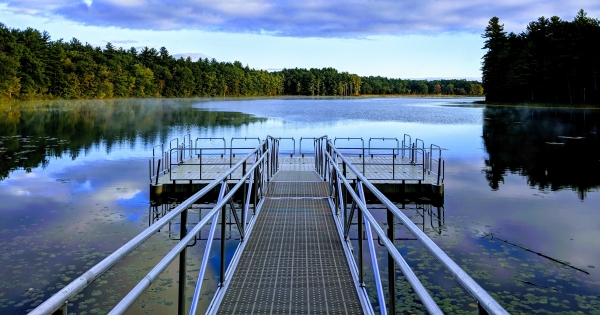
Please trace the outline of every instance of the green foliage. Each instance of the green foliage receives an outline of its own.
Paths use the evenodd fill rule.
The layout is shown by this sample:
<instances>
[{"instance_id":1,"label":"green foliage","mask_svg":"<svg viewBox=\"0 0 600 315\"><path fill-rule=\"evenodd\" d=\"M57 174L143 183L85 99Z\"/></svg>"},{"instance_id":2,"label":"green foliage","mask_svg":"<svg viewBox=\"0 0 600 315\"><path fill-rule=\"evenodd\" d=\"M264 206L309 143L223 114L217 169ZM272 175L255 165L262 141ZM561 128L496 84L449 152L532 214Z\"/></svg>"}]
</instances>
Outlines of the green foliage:
<instances>
[{"instance_id":1,"label":"green foliage","mask_svg":"<svg viewBox=\"0 0 600 315\"><path fill-rule=\"evenodd\" d=\"M286 69L276 72L251 69L240 62L219 62L205 58L194 61L182 58L176 59L163 47L158 50L147 47L138 52L134 47L126 50L108 43L104 49L85 44L74 38L68 42L61 40L51 42L49 34L29 28L25 30L9 29L0 23L0 98L37 99L92 99L142 97L233 97L295 95L318 96L357 96L361 94L397 94L416 95L433 94L482 95L483 91L473 87L481 84L475 81L457 80L439 80L435 81L391 79L380 77L363 77L331 68L315 69Z\"/></svg>"},{"instance_id":2,"label":"green foliage","mask_svg":"<svg viewBox=\"0 0 600 315\"><path fill-rule=\"evenodd\" d=\"M600 48L597 44L600 40L600 20L587 17L586 11L580 10L572 22L564 21L556 16L549 18L541 17L536 21L529 23L525 31L519 34L511 33L507 35L497 16L491 19L482 36L485 40L484 48L488 50L483 58L483 86L486 92L486 100L497 102L521 102L525 101L538 102L583 103L600 103L598 96L598 73L600 58Z\"/></svg>"},{"instance_id":3,"label":"green foliage","mask_svg":"<svg viewBox=\"0 0 600 315\"><path fill-rule=\"evenodd\" d=\"M30 28L24 30L10 29L0 22L0 98L37 99L91 99L141 97L173 97L264 96L281 95L283 91L283 78L281 74L243 67L240 62L229 63L203 59L193 62L190 58L173 58L164 46L159 50L147 47L138 52L135 48L125 49L115 47L109 42L104 50L81 42L74 38L69 42L59 41L51 41L49 35Z\"/></svg>"},{"instance_id":4,"label":"green foliage","mask_svg":"<svg viewBox=\"0 0 600 315\"><path fill-rule=\"evenodd\" d=\"M391 79L379 76L375 77L371 76L362 78L362 85L361 94L370 94L385 95L389 94L412 95L452 95L479 96L483 95L483 89L480 82L474 81L452 79L450 80L413 80Z\"/></svg>"}]
</instances>

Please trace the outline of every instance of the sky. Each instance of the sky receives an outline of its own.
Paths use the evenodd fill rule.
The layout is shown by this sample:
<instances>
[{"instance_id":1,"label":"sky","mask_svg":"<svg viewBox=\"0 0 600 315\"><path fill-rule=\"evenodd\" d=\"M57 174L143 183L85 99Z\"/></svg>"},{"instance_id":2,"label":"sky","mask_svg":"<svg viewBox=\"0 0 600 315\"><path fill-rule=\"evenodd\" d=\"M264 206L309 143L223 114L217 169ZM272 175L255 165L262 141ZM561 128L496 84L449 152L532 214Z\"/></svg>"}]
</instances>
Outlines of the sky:
<instances>
[{"instance_id":1,"label":"sky","mask_svg":"<svg viewBox=\"0 0 600 315\"><path fill-rule=\"evenodd\" d=\"M501 1L479 0L448 1L444 0L160 0L0 0L0 22L11 28L24 29L28 27L49 32L53 40L77 38L94 46L104 47L108 42L125 48L164 47L175 57L214 58L219 61L240 61L251 68L271 71L286 68L317 68L330 67L364 76L378 75L392 78L431 79L438 78L481 79L481 59L484 54L482 34L491 17L498 16L507 31L522 32L528 23L540 17L558 16L565 20L572 20L579 9L585 9L589 17L600 18L600 0L505 0Z\"/></svg>"}]
</instances>

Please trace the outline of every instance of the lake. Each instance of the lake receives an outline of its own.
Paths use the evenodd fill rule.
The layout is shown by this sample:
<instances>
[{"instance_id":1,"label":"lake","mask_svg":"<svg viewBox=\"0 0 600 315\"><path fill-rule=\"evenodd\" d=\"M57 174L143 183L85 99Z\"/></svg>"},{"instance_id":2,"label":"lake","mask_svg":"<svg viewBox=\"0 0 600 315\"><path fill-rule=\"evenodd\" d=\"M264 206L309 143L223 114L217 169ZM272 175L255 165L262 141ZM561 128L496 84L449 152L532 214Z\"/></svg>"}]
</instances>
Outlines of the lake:
<instances>
[{"instance_id":1,"label":"lake","mask_svg":"<svg viewBox=\"0 0 600 315\"><path fill-rule=\"evenodd\" d=\"M600 110L476 105L473 98L274 98L265 99L149 99L69 101L43 101L0 104L0 314L23 314L43 301L147 227L157 207L150 202L148 164L154 146L185 135L230 138L301 137L398 137L407 134L444 147L445 171L445 198L443 208L443 228L426 221L430 205L408 202L404 210L445 251L511 313L573 313L600 314L600 142L597 134ZM68 311L83 314L106 313L176 242L179 227L173 226L158 233L76 297ZM444 311L459 314L476 311L473 302L415 242L408 240L395 242L415 272L438 294ZM173 313L177 308L177 261L171 265L130 310L130 314ZM204 244L188 248L188 292L193 292ZM218 271L216 261L207 272L203 307L213 294ZM399 297L403 304L398 311L423 310L411 294Z\"/></svg>"}]
</instances>

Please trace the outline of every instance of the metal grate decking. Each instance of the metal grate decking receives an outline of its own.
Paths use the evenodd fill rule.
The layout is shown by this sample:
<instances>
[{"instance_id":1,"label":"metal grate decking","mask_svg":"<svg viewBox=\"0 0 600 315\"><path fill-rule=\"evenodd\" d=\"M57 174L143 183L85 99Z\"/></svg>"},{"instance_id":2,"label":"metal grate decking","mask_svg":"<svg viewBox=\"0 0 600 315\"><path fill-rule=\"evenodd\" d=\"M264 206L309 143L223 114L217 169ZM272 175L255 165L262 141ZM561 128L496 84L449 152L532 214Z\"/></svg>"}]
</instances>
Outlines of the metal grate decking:
<instances>
[{"instance_id":1,"label":"metal grate decking","mask_svg":"<svg viewBox=\"0 0 600 315\"><path fill-rule=\"evenodd\" d=\"M290 172L280 171L274 179L284 180L271 182L270 192L261 208L256 224L221 303L218 314L363 314L362 308L335 225L327 198L329 194L326 183L322 182L315 172ZM305 181L289 182L296 179Z\"/></svg>"},{"instance_id":2,"label":"metal grate decking","mask_svg":"<svg viewBox=\"0 0 600 315\"><path fill-rule=\"evenodd\" d=\"M318 176L316 172L311 170L309 171L281 171L274 175L272 181L284 181L305 182L323 182L323 180Z\"/></svg>"}]
</instances>

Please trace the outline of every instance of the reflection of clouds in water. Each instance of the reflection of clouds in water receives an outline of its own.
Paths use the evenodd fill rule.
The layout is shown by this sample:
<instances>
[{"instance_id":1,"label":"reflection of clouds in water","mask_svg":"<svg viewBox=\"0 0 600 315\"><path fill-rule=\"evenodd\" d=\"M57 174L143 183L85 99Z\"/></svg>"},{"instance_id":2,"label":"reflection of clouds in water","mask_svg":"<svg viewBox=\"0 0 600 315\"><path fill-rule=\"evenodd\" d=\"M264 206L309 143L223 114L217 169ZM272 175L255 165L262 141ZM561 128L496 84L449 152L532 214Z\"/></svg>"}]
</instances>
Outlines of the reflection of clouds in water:
<instances>
[{"instance_id":1,"label":"reflection of clouds in water","mask_svg":"<svg viewBox=\"0 0 600 315\"><path fill-rule=\"evenodd\" d=\"M77 191L93 191L94 189L91 183L91 181L87 180L82 184L80 185L79 186L76 190Z\"/></svg>"},{"instance_id":2,"label":"reflection of clouds in water","mask_svg":"<svg viewBox=\"0 0 600 315\"><path fill-rule=\"evenodd\" d=\"M135 198L143 190L139 189L121 188L122 187L130 187L135 185L135 182L118 182L113 184L109 187L104 187L97 190L93 197L93 199L99 202L111 202L119 200L127 200Z\"/></svg>"},{"instance_id":3,"label":"reflection of clouds in water","mask_svg":"<svg viewBox=\"0 0 600 315\"><path fill-rule=\"evenodd\" d=\"M8 187L6 192L8 195L21 196L29 196L31 195L31 191L16 187Z\"/></svg>"},{"instance_id":4,"label":"reflection of clouds in water","mask_svg":"<svg viewBox=\"0 0 600 315\"><path fill-rule=\"evenodd\" d=\"M17 196L24 196L40 198L44 200L51 200L57 202L64 202L70 194L69 180L58 178L46 172L26 173L23 171L14 171L9 178L1 182L0 187L0 195L6 196L3 199L3 210L10 210L14 208L20 208L19 204L23 203L23 199L10 198ZM31 202L35 203L36 199L27 199L27 202Z\"/></svg>"}]
</instances>

